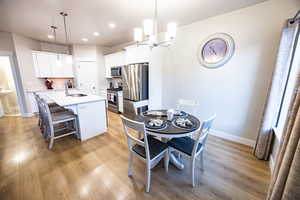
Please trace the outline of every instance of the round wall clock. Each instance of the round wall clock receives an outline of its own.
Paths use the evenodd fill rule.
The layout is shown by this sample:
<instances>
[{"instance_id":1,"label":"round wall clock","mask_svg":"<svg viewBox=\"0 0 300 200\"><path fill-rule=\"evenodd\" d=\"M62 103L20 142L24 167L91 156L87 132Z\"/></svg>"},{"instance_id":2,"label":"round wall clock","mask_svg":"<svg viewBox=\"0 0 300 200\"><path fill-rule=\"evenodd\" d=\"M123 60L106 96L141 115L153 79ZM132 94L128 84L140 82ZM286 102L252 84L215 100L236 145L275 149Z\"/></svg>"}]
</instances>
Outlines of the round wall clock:
<instances>
[{"instance_id":1,"label":"round wall clock","mask_svg":"<svg viewBox=\"0 0 300 200\"><path fill-rule=\"evenodd\" d=\"M224 33L216 33L206 38L200 45L197 56L199 61L202 66L209 68L217 68L222 66L227 62L229 61L233 54L235 49L235 46L233 38L229 35Z\"/></svg>"}]
</instances>

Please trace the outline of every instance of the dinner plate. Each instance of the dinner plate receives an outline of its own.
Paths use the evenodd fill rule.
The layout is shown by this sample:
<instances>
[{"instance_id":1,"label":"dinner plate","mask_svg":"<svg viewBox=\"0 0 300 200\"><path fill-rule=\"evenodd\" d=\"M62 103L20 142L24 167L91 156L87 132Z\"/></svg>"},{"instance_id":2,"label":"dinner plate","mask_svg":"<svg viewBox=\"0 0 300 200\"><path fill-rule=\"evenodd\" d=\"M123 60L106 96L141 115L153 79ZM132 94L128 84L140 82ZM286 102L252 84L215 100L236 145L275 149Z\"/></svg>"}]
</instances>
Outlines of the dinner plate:
<instances>
[{"instance_id":1,"label":"dinner plate","mask_svg":"<svg viewBox=\"0 0 300 200\"><path fill-rule=\"evenodd\" d=\"M195 123L193 123L190 119L186 118L175 118L172 123L173 123L173 125L180 128L192 130L192 129L196 129L196 127ZM178 120L180 119L186 119L188 120L193 124L189 125L185 125L180 123L179 124L177 120Z\"/></svg>"},{"instance_id":2,"label":"dinner plate","mask_svg":"<svg viewBox=\"0 0 300 200\"><path fill-rule=\"evenodd\" d=\"M150 122L154 120L152 119L148 120L145 122L145 127L148 129L163 129L167 127L167 125L166 121L163 121L162 119L162 124L160 126L156 125L150 125Z\"/></svg>"}]
</instances>

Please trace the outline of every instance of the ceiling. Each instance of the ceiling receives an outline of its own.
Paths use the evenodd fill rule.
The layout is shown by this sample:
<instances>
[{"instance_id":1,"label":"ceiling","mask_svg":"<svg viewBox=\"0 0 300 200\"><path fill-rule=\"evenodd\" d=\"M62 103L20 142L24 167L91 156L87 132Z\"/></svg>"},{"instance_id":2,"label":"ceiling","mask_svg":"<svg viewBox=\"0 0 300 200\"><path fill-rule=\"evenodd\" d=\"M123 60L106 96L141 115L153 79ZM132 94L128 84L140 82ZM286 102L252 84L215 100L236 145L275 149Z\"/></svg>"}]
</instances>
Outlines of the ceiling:
<instances>
[{"instance_id":1,"label":"ceiling","mask_svg":"<svg viewBox=\"0 0 300 200\"><path fill-rule=\"evenodd\" d=\"M0 30L18 33L38 40L52 42L53 40L47 38L47 35L52 33L50 26L53 24L58 27L57 34L57 43L64 43L63 19L58 13L62 11L69 13L68 22L71 35L71 43L79 44L84 43L81 38L89 38L87 44L94 44L106 46L112 46L131 41L132 37L133 27L142 26L143 19L152 17L154 8L154 0L0 0ZM265 1L266 0L158 0L158 11L160 27L160 31L164 31L166 23L172 21L177 22L179 26L185 25L200 20L235 10ZM112 29L108 27L108 23L115 23L116 27ZM92 34L96 31L101 34L97 37Z\"/></svg>"}]
</instances>

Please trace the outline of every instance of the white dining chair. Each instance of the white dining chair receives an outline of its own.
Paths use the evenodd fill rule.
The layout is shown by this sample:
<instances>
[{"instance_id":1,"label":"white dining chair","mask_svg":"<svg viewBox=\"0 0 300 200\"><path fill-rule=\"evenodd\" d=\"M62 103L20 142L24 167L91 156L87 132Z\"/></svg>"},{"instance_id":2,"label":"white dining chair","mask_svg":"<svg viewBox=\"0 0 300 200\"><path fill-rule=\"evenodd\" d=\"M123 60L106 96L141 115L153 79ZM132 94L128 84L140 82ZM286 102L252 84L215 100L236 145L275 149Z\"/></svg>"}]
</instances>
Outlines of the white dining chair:
<instances>
[{"instance_id":1,"label":"white dining chair","mask_svg":"<svg viewBox=\"0 0 300 200\"><path fill-rule=\"evenodd\" d=\"M191 169L192 185L194 188L195 184L195 163L196 159L200 154L201 169L204 170L204 160L203 156L205 148L205 144L210 130L213 122L216 117L215 113L213 116L203 122L200 127L196 139L193 139L189 137L175 138L171 139L168 143L169 147L169 154L173 151L175 151L186 157L190 159L191 163ZM168 164L167 166L167 171L168 169Z\"/></svg>"},{"instance_id":2,"label":"white dining chair","mask_svg":"<svg viewBox=\"0 0 300 200\"><path fill-rule=\"evenodd\" d=\"M151 178L151 169L157 165L159 161L163 158L165 159L165 168L166 170L169 160L168 149L168 145L158 140L153 137L148 136L145 128L145 124L140 122L134 121L123 116L121 118L123 123L124 131L126 134L128 142L129 157L128 170L128 176L132 176L132 172L133 156L135 156L140 159L146 162L147 174L147 179L146 192L150 192ZM129 130L137 131L144 135L143 139L136 138Z\"/></svg>"},{"instance_id":3,"label":"white dining chair","mask_svg":"<svg viewBox=\"0 0 300 200\"><path fill-rule=\"evenodd\" d=\"M176 109L179 110L183 111L188 112L194 115L197 115L199 104L200 103L196 100L190 99L178 99L176 106Z\"/></svg>"}]
</instances>

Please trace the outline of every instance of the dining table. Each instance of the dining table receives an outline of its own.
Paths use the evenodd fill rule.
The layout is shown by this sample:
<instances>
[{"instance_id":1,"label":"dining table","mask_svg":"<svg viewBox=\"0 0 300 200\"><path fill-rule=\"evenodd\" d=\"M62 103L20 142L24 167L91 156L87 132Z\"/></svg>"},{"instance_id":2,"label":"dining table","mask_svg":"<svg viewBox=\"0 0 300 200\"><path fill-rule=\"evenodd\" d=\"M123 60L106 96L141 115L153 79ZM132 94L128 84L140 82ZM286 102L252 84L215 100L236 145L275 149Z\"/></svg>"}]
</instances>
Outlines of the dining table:
<instances>
[{"instance_id":1,"label":"dining table","mask_svg":"<svg viewBox=\"0 0 300 200\"><path fill-rule=\"evenodd\" d=\"M146 130L148 135L151 135L160 138L164 143L173 138L187 137L191 137L193 134L199 130L201 124L198 118L188 113L182 111L178 112L183 114L181 115L175 115L169 120L167 114L168 110L149 110L151 111L142 112L137 115L124 115L127 117L135 121L141 122L145 123ZM172 151L169 156L170 156L170 162L174 165L179 169L184 169L184 163L179 159L179 155ZM192 123L192 127L183 127L179 126L174 122L179 118L188 119ZM157 119L162 120L164 125L162 127L158 127L153 128L146 125L153 119ZM154 114L147 114L150 113L160 113L156 115Z\"/></svg>"}]
</instances>

